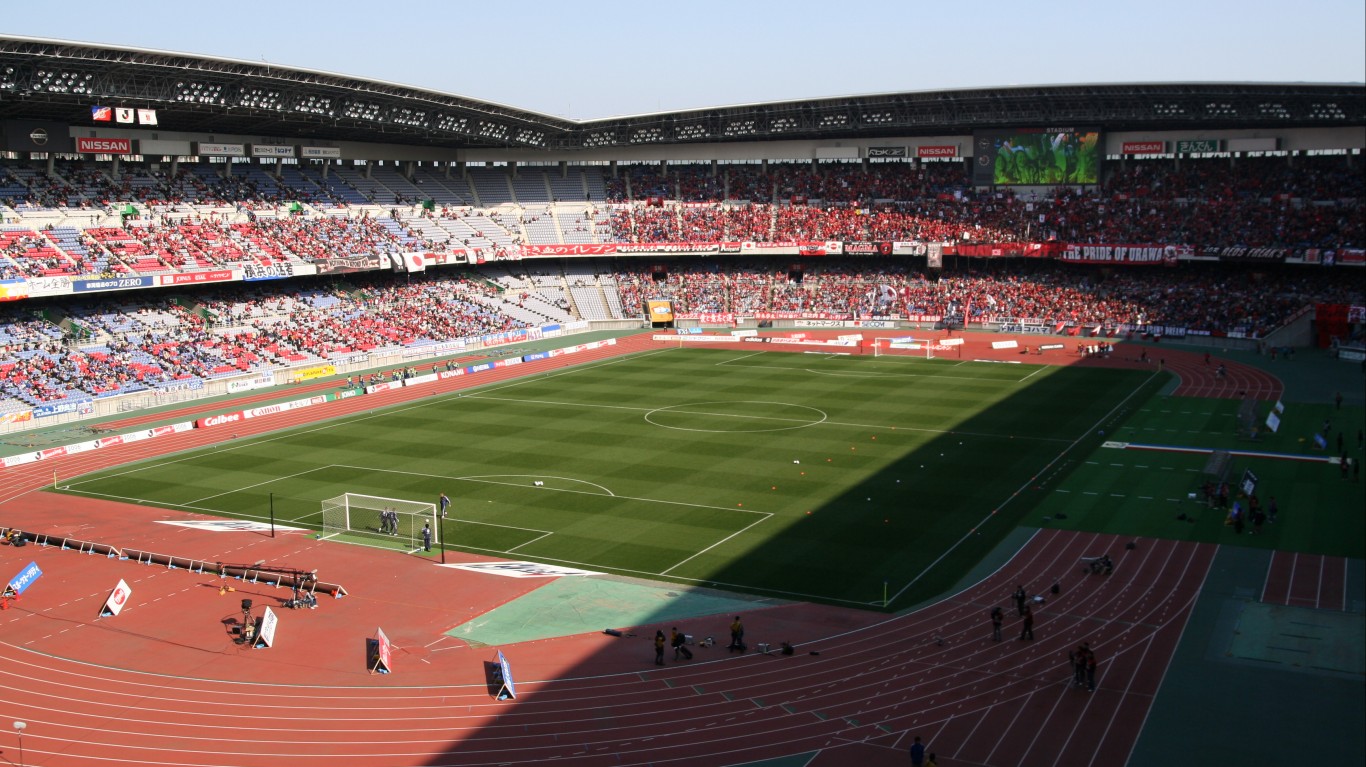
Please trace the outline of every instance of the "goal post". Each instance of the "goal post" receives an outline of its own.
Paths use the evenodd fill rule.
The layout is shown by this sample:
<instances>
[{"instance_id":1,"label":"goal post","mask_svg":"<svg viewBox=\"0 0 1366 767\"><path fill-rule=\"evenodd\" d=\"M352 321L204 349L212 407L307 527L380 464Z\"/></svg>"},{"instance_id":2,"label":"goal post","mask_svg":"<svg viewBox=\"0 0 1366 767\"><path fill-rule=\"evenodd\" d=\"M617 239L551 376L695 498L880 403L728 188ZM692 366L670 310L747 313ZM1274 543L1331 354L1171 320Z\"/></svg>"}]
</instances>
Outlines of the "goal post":
<instances>
[{"instance_id":1,"label":"goal post","mask_svg":"<svg viewBox=\"0 0 1366 767\"><path fill-rule=\"evenodd\" d=\"M436 504L409 500L350 493L321 501L324 537L347 534L386 539L396 539L415 549L422 546L422 532L424 525L430 525L433 545L439 543L441 528Z\"/></svg>"},{"instance_id":2,"label":"goal post","mask_svg":"<svg viewBox=\"0 0 1366 767\"><path fill-rule=\"evenodd\" d=\"M926 359L935 359L934 346L938 343L931 339L916 339L910 336L897 338L878 338L873 342L874 357L891 356L914 357L922 357Z\"/></svg>"}]
</instances>

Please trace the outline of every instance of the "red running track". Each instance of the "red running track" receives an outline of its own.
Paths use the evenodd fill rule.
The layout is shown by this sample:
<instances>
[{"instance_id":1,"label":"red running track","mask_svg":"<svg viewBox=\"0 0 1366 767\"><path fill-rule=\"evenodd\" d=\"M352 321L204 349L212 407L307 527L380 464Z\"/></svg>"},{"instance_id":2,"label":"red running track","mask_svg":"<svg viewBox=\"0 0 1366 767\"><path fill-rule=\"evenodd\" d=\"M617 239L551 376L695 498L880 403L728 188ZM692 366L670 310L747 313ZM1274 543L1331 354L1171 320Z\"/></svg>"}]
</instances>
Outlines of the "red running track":
<instances>
[{"instance_id":1,"label":"red running track","mask_svg":"<svg viewBox=\"0 0 1366 767\"><path fill-rule=\"evenodd\" d=\"M1272 604L1342 611L1347 610L1347 562L1344 558L1313 554L1275 551L1272 555L1260 601Z\"/></svg>"},{"instance_id":2,"label":"red running track","mask_svg":"<svg viewBox=\"0 0 1366 767\"><path fill-rule=\"evenodd\" d=\"M799 644L797 656L728 655L700 649L696 662L654 668L644 643L586 635L502 647L522 679L517 702L493 701L481 672L492 651L463 647L441 632L532 587L484 581L390 553L317 542L301 534L274 539L185 531L149 521L193 516L28 492L47 481L54 466L45 463L3 474L6 524L112 542L121 535L212 561L247 561L266 551L271 560L323 562L354 595L282 620L284 641L267 651L236 649L223 631L204 631L234 613L234 598L218 597L215 578L46 548L5 549L3 565L39 560L47 579L0 619L0 700L13 717L29 722L24 748L28 765L330 765L663 764L724 765L813 752L812 765L901 765L910 735L919 734L946 765L1109 765L1126 763L1213 558L1214 546L1143 539L1129 552L1112 536L1040 531L1010 562L975 586L914 613L893 617L808 605L757 609L746 616L750 636L780 635ZM1021 583L1044 594L1033 642L1009 639L991 642L986 615ZM57 460L64 477L222 438L212 429ZM380 624L404 651L395 674L374 677L361 671L361 642ZM1100 655L1099 689L1093 694L1068 687L1067 650L1088 640ZM382 394L262 420L271 430L403 400ZM116 578L128 579L140 601L115 621L92 618ZM1118 566L1110 577L1082 575L1079 559L1109 551ZM239 584L240 592L266 600L277 595L265 587Z\"/></svg>"}]
</instances>

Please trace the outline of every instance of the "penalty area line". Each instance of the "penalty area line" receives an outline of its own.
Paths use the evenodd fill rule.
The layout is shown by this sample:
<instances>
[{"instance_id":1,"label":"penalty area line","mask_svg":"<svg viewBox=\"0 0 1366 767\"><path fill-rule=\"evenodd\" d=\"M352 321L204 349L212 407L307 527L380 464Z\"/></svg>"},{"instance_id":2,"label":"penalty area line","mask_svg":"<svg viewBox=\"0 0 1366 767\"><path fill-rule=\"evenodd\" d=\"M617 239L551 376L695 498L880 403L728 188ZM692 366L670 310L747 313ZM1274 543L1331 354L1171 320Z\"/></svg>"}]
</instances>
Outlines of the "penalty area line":
<instances>
[{"instance_id":1,"label":"penalty area line","mask_svg":"<svg viewBox=\"0 0 1366 767\"><path fill-rule=\"evenodd\" d=\"M748 530L772 517L773 513L762 513L764 516L750 524L702 550L682 560L669 568L665 570L661 571L660 575L667 575L673 570L693 559L740 535Z\"/></svg>"},{"instance_id":2,"label":"penalty area line","mask_svg":"<svg viewBox=\"0 0 1366 767\"><path fill-rule=\"evenodd\" d=\"M941 562L970 538L977 534L979 529L986 524L1041 476L1059 462L1085 438L1095 431L1141 391L1158 374L1154 372L1148 378L1141 382L1109 411L1096 421L1093 425L1060 451L1057 455L967 531L963 536L942 552L940 556L928 565L905 585L892 595L891 601L898 599Z\"/></svg>"}]
</instances>

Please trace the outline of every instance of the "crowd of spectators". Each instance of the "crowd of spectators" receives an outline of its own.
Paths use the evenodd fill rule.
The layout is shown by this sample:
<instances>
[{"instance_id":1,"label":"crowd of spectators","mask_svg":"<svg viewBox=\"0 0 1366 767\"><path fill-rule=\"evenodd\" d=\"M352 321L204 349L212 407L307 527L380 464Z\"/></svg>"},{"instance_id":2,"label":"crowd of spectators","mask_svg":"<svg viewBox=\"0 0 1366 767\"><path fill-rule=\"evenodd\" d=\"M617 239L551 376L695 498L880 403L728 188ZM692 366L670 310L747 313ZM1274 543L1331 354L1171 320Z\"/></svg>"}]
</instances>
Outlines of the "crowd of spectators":
<instances>
[{"instance_id":1,"label":"crowd of spectators","mask_svg":"<svg viewBox=\"0 0 1366 767\"><path fill-rule=\"evenodd\" d=\"M599 242L780 241L920 241L961 244L1060 241L1072 243L1320 248L1366 246L1360 207L1366 185L1351 156L1297 156L1128 161L1109 165L1101 184L1087 187L976 188L971 183L966 162L783 163L704 165L626 165L604 178L612 204L590 238ZM127 163L117 177L92 164L63 161L52 176L32 168L10 168L0 180L0 198L11 204L91 208L113 213L129 202L144 205L157 223L135 222L142 231L130 233L157 257L141 262L149 268L180 269L206 268L235 262L233 252L196 258L167 245L153 227L187 224L225 228L215 217L231 206L265 230L258 238L278 242L263 249L285 253L296 243L304 260L316 259L346 219L327 216L257 217L252 213L297 200L335 205L336 196L297 172L275 177L262 167L239 168L225 177L217 166L189 165L171 173ZM525 242L557 237L549 209L478 209L442 207L438 212L403 206L389 211L394 228L361 225L369 231L342 233L341 248L388 248L407 243L435 251L477 246L500 258ZM23 249L6 248L0 270L32 276L79 267L69 258L25 266ZM469 226L448 230L419 220L459 219ZM585 241L586 227L573 227L576 242Z\"/></svg>"},{"instance_id":2,"label":"crowd of spectators","mask_svg":"<svg viewBox=\"0 0 1366 767\"><path fill-rule=\"evenodd\" d=\"M609 187L618 206L609 219L611 237L624 242L846 240L850 241L911 240L951 243L996 243L1057 240L1080 243L1191 245L1198 248L1224 246L1336 248L1366 245L1360 206L1366 187L1362 174L1342 157L1260 158L1146 161L1116 164L1100 186L1080 187L981 190L972 186L964 163L828 165L716 166L670 166L667 171L628 169Z\"/></svg>"},{"instance_id":3,"label":"crowd of spectators","mask_svg":"<svg viewBox=\"0 0 1366 767\"><path fill-rule=\"evenodd\" d=\"M1360 206L1366 187L1354 156L1132 160L1110 164L1101 184L1091 187L974 189L965 162L807 163L624 166L604 180L611 201L600 216L578 211L570 229L601 242L918 241L961 244L1057 241L1073 243L1186 245L1199 250L1227 246L1335 249L1366 247ZM53 231L50 224L0 230L0 279L188 271L292 261L325 265L335 258L375 257L415 248L436 252L478 247L490 260L513 256L525 232L557 230L551 208L495 210L443 206L435 210L345 211L357 215L291 215L277 207L290 201L334 203L337 197L295 170L278 177L252 166L226 177L214 166L188 166L171 173L129 163L117 177L98 164L60 161L55 175L12 164L0 168L0 201L18 210L84 207L108 212L132 202L151 210L121 225ZM672 298L683 312L807 311L872 316L956 316L968 322L1014 317L1078 325L1160 325L1261 336L1313 302L1364 303L1358 284L1326 269L1247 269L1208 264L1100 270L1044 262L961 259L943 273L923 274L907 259L823 259L794 270L790 261L724 258L672 263L664 274L621 263L613 269L622 305L637 308L645 298ZM499 308L498 292L466 276L415 275L405 283L378 273L322 289L282 283L274 289L227 289L201 294L202 313L161 305L133 310L65 308L97 337L76 343L47 321L10 308L0 322L0 389L30 404L73 396L97 396L387 347L420 345L515 328L520 324Z\"/></svg>"},{"instance_id":4,"label":"crowd of spectators","mask_svg":"<svg viewBox=\"0 0 1366 767\"><path fill-rule=\"evenodd\" d=\"M974 265L932 276L911 267L908 259L885 260L826 258L796 264L782 260L752 258L743 260L711 260L701 263L673 262L665 272L620 266L613 275L623 306L638 307L648 299L671 299L677 312L713 312L743 314L756 311L822 312L870 317L938 316L974 323L1021 319L1083 327L1164 326L1260 337L1284 323L1295 312L1316 302L1366 304L1361 286L1323 269L1288 268L1249 270L1214 264L1190 264L1179 268L1137 267L1115 270L1022 259Z\"/></svg>"},{"instance_id":5,"label":"crowd of spectators","mask_svg":"<svg viewBox=\"0 0 1366 767\"><path fill-rule=\"evenodd\" d=\"M117 296L62 308L66 315L40 318L17 304L0 311L0 389L5 397L29 404L163 388L206 378L338 359L338 355L416 347L526 327L503 310L510 298L476 272L443 275L432 272L402 276L375 272L346 275L345 281L276 282L216 287L173 299L152 294L138 304ZM1250 269L1213 264L1107 269L1033 260L957 260L942 272L927 273L908 258L827 257L822 259L734 258L677 261L642 269L638 262L598 263L604 287L615 284L622 306L639 308L646 299L670 298L679 312L749 313L768 311L822 312L859 317L919 316L946 317L971 323L1029 320L1074 327L1164 326L1261 337L1304 307L1318 302L1366 304L1360 285L1326 269L1284 267ZM65 320L76 332L64 332L52 323Z\"/></svg>"},{"instance_id":6,"label":"crowd of spectators","mask_svg":"<svg viewBox=\"0 0 1366 767\"><path fill-rule=\"evenodd\" d=\"M411 348L527 327L501 310L497 289L466 276L425 273L402 280L378 272L373 275L348 275L349 281L305 288L276 282L267 287L237 286L218 288L195 297L199 303L190 310L183 300L164 297L130 305L117 298L69 307L65 318L81 330L79 338L63 334L50 320L12 306L0 313L0 394L27 405L159 389L214 377L336 359L340 355L384 349Z\"/></svg>"}]
</instances>

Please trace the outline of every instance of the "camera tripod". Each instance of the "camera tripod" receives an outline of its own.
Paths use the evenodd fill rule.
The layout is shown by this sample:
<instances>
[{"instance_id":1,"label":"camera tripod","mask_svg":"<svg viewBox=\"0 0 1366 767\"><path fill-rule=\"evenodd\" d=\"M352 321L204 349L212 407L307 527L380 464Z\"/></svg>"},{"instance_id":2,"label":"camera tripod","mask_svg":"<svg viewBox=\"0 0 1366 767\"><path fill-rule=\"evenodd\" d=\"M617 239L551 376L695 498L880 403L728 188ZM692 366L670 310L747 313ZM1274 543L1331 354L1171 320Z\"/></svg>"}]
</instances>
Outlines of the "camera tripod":
<instances>
[{"instance_id":1,"label":"camera tripod","mask_svg":"<svg viewBox=\"0 0 1366 767\"><path fill-rule=\"evenodd\" d=\"M243 599L241 603L242 611L242 623L238 639L238 644L250 645L255 641L256 622L254 617L251 612L253 603L251 599Z\"/></svg>"}]
</instances>

